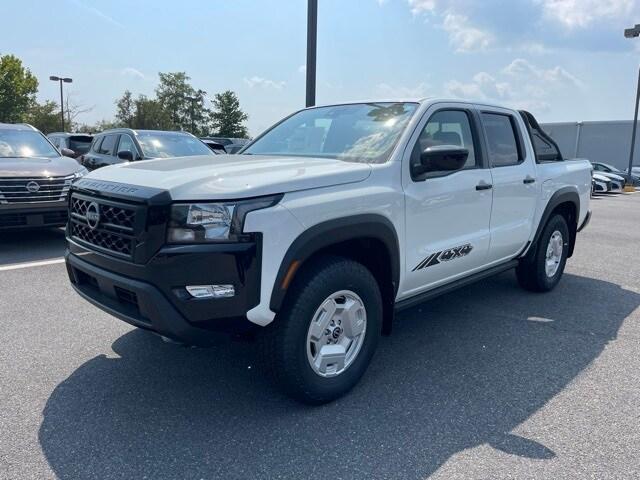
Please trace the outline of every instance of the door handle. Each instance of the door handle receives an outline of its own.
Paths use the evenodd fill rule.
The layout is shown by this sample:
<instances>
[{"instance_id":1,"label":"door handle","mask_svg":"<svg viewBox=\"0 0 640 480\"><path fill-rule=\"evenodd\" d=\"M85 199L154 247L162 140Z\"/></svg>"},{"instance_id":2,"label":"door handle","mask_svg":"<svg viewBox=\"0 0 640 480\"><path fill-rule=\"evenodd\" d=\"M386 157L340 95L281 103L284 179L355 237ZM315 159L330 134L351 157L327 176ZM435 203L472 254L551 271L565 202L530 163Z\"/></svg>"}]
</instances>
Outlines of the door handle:
<instances>
[{"instance_id":1,"label":"door handle","mask_svg":"<svg viewBox=\"0 0 640 480\"><path fill-rule=\"evenodd\" d=\"M531 184L535 182L536 180L536 179L530 176L527 176L523 181L524 184Z\"/></svg>"},{"instance_id":2,"label":"door handle","mask_svg":"<svg viewBox=\"0 0 640 480\"><path fill-rule=\"evenodd\" d=\"M478 184L477 184L475 188L477 191L486 190L492 189L492 184L487 183L483 181L482 181Z\"/></svg>"}]
</instances>

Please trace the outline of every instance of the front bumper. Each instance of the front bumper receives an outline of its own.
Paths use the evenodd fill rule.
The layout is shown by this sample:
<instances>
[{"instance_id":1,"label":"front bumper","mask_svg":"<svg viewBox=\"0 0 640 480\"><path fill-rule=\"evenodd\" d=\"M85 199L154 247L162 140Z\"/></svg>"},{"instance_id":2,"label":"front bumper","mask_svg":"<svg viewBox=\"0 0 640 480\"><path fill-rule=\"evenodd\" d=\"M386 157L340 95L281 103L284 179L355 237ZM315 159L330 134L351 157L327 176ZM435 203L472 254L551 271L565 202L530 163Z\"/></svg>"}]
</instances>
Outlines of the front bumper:
<instances>
[{"instance_id":1,"label":"front bumper","mask_svg":"<svg viewBox=\"0 0 640 480\"><path fill-rule=\"evenodd\" d=\"M74 289L85 299L110 314L135 326L147 329L181 342L199 345L207 344L219 333L244 333L255 327L246 317L246 312L259 304L261 252L261 238L256 236L256 242L208 245L168 246L162 248L146 264L136 264L88 249L69 238L66 259L68 273ZM195 299L183 288L188 285L206 285L211 284L233 284L236 294L230 298L206 299Z\"/></svg>"},{"instance_id":2,"label":"front bumper","mask_svg":"<svg viewBox=\"0 0 640 480\"><path fill-rule=\"evenodd\" d=\"M22 204L0 204L0 230L11 230L61 227L67 223L68 209L67 200L62 201Z\"/></svg>"}]
</instances>

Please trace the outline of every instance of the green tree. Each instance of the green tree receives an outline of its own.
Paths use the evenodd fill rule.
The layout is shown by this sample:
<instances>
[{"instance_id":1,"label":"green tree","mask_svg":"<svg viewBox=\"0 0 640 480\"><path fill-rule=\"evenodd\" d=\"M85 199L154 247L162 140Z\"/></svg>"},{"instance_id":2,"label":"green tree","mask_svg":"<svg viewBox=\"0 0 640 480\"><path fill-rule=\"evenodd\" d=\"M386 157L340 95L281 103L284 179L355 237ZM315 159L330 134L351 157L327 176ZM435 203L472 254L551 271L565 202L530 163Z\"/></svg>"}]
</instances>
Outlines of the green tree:
<instances>
[{"instance_id":1,"label":"green tree","mask_svg":"<svg viewBox=\"0 0 640 480\"><path fill-rule=\"evenodd\" d=\"M211 120L212 126L217 135L227 137L233 137L244 138L248 136L248 131L244 123L248 119L248 115L242 111L237 95L232 91L226 91L215 95L214 102L214 110L211 114Z\"/></svg>"},{"instance_id":2,"label":"green tree","mask_svg":"<svg viewBox=\"0 0 640 480\"><path fill-rule=\"evenodd\" d=\"M46 134L56 131L59 131L61 126L59 105L53 101L46 101L42 104L34 103L23 118L23 121L27 122Z\"/></svg>"},{"instance_id":3,"label":"green tree","mask_svg":"<svg viewBox=\"0 0 640 480\"><path fill-rule=\"evenodd\" d=\"M189 82L190 78L185 72L170 72L168 73L159 73L159 84L156 90L157 101L168 114L172 123L175 128L183 130L188 130L197 135L207 129L207 122L210 112L205 106L205 100L206 92L202 90L197 90L193 88Z\"/></svg>"},{"instance_id":4,"label":"green tree","mask_svg":"<svg viewBox=\"0 0 640 480\"><path fill-rule=\"evenodd\" d=\"M169 113L159 101L154 99L150 99L144 95L140 95L135 101L135 111L132 123L132 128L141 129L173 130L175 127Z\"/></svg>"},{"instance_id":5,"label":"green tree","mask_svg":"<svg viewBox=\"0 0 640 480\"><path fill-rule=\"evenodd\" d=\"M130 90L125 90L124 94L120 99L116 100L116 113L115 117L117 121L123 126L131 128L132 127L135 114L136 103Z\"/></svg>"},{"instance_id":6,"label":"green tree","mask_svg":"<svg viewBox=\"0 0 640 480\"><path fill-rule=\"evenodd\" d=\"M29 69L24 67L21 60L13 55L0 56L0 122L8 122L12 123L24 121L30 109L35 103L35 98L38 88L38 82L35 76L31 73Z\"/></svg>"}]
</instances>

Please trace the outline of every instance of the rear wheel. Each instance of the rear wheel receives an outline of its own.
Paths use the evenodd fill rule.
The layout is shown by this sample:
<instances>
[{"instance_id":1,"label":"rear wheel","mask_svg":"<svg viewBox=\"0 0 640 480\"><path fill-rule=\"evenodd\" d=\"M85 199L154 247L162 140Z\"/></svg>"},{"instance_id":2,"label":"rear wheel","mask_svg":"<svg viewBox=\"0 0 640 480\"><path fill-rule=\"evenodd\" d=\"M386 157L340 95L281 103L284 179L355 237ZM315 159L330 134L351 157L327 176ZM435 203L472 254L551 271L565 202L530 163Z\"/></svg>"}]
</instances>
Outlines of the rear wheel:
<instances>
[{"instance_id":1,"label":"rear wheel","mask_svg":"<svg viewBox=\"0 0 640 480\"><path fill-rule=\"evenodd\" d=\"M554 215L547 223L534 251L526 258L522 260L516 269L516 274L520 285L527 290L539 292L551 291L559 282L564 270L568 254L569 236L569 230L565 218L560 215Z\"/></svg>"},{"instance_id":2,"label":"rear wheel","mask_svg":"<svg viewBox=\"0 0 640 480\"><path fill-rule=\"evenodd\" d=\"M286 393L305 403L318 404L329 402L345 394L356 384L364 373L376 349L382 326L382 300L376 280L367 268L357 262L340 257L324 256L309 264L297 277L286 299L286 304L262 339L264 361L273 377Z\"/></svg>"}]
</instances>

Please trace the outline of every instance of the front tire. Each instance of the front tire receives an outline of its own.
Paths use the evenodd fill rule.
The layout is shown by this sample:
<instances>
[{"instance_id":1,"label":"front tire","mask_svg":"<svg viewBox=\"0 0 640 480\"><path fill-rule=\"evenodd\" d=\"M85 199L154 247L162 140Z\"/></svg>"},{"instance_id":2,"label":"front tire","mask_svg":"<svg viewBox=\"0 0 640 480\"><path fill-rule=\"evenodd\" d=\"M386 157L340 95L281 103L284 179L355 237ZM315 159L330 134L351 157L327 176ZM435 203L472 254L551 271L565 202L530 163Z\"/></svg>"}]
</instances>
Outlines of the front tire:
<instances>
[{"instance_id":1,"label":"front tire","mask_svg":"<svg viewBox=\"0 0 640 480\"><path fill-rule=\"evenodd\" d=\"M557 285L561 278L566 264L570 235L566 220L562 215L556 214L549 219L533 252L521 261L516 269L516 273L519 284L526 290L537 292L546 292L552 290Z\"/></svg>"},{"instance_id":2,"label":"front tire","mask_svg":"<svg viewBox=\"0 0 640 480\"><path fill-rule=\"evenodd\" d=\"M382 300L378 284L369 270L360 263L342 257L324 256L313 261L298 274L288 294L283 308L261 340L263 360L274 379L287 394L304 403L319 404L329 402L343 395L356 385L366 370L376 349L382 326Z\"/></svg>"}]
</instances>

